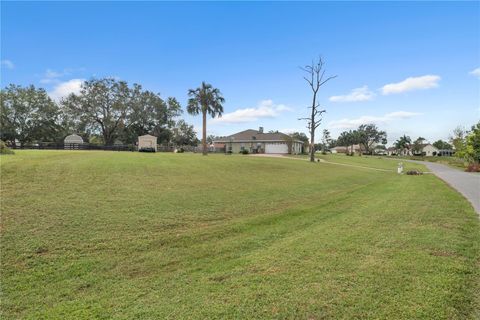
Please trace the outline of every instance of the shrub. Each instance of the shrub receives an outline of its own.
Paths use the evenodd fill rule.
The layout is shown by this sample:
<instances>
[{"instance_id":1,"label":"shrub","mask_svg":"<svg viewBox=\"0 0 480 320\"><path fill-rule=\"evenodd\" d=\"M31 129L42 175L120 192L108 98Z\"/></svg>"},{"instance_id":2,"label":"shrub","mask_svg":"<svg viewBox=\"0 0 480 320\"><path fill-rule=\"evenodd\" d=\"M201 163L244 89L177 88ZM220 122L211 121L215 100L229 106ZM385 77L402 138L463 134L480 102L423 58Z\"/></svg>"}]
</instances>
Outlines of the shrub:
<instances>
[{"instance_id":1,"label":"shrub","mask_svg":"<svg viewBox=\"0 0 480 320\"><path fill-rule=\"evenodd\" d=\"M424 174L420 171L415 169L414 170L410 170L405 173L408 175L420 175Z\"/></svg>"},{"instance_id":2,"label":"shrub","mask_svg":"<svg viewBox=\"0 0 480 320\"><path fill-rule=\"evenodd\" d=\"M143 148L138 150L140 151L138 152L156 152L155 149L156 148Z\"/></svg>"},{"instance_id":3,"label":"shrub","mask_svg":"<svg viewBox=\"0 0 480 320\"><path fill-rule=\"evenodd\" d=\"M14 154L14 151L7 147L7 146L4 141L0 140L0 154Z\"/></svg>"},{"instance_id":4,"label":"shrub","mask_svg":"<svg viewBox=\"0 0 480 320\"><path fill-rule=\"evenodd\" d=\"M243 155L249 154L249 151L245 149L243 150L242 151L241 149L240 154L245 154Z\"/></svg>"},{"instance_id":5,"label":"shrub","mask_svg":"<svg viewBox=\"0 0 480 320\"><path fill-rule=\"evenodd\" d=\"M184 153L184 151L185 151L183 147L179 147L181 148L176 149L176 153Z\"/></svg>"},{"instance_id":6,"label":"shrub","mask_svg":"<svg viewBox=\"0 0 480 320\"><path fill-rule=\"evenodd\" d=\"M464 170L467 172L480 172L480 163L470 163L466 169Z\"/></svg>"}]
</instances>

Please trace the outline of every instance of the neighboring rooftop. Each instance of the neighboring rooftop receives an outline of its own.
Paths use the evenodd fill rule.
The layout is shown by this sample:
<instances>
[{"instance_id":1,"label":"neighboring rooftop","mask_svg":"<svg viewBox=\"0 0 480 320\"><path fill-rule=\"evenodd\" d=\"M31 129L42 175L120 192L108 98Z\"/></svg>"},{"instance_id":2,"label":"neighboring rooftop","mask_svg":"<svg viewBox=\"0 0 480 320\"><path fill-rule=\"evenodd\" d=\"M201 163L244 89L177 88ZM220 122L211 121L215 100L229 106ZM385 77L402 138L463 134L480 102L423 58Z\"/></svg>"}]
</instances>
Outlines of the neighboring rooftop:
<instances>
[{"instance_id":1,"label":"neighboring rooftop","mask_svg":"<svg viewBox=\"0 0 480 320\"><path fill-rule=\"evenodd\" d=\"M268 133L263 133L263 127L260 127L258 130L250 129L245 130L234 134L216 139L215 142L220 142L241 141L285 141L290 139L289 135L280 132Z\"/></svg>"}]
</instances>

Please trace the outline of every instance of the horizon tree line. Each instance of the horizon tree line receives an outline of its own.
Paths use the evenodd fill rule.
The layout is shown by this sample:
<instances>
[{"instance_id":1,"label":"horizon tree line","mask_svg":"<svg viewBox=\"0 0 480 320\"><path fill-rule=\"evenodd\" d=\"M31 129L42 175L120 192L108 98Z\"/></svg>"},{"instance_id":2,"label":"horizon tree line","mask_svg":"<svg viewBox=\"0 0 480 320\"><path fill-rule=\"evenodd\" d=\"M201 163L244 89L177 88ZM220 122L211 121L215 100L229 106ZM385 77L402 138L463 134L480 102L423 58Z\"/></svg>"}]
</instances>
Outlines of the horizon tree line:
<instances>
[{"instance_id":1,"label":"horizon tree line","mask_svg":"<svg viewBox=\"0 0 480 320\"><path fill-rule=\"evenodd\" d=\"M14 146L17 142L21 145L45 142L56 143L62 143L65 136L74 133L78 134L89 143L110 145L120 142L124 144L134 144L140 134L152 134L156 136L159 144L168 145L197 145L198 139L193 126L178 118L183 112L180 104L175 97L162 98L158 93L143 89L141 85L135 83L130 86L126 82L109 78L88 80L83 83L79 92L70 94L58 101L53 100L44 89L31 85L24 87L12 84L0 90L1 105L0 126L0 139ZM203 87L213 87L202 82ZM220 95L219 89L214 89L216 93ZM213 108L219 108L218 104Z\"/></svg>"}]
</instances>

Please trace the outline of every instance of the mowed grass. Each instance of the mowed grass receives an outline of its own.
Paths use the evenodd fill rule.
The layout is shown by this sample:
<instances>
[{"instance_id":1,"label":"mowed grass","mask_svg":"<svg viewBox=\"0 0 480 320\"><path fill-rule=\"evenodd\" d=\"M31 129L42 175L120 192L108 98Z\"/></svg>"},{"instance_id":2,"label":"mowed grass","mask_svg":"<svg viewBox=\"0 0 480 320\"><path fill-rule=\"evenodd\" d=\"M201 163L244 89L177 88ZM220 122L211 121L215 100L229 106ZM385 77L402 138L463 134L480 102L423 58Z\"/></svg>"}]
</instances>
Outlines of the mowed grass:
<instances>
[{"instance_id":1,"label":"mowed grass","mask_svg":"<svg viewBox=\"0 0 480 320\"><path fill-rule=\"evenodd\" d=\"M345 164L351 166L355 166L369 168L373 168L385 170L391 170L392 172L396 172L399 163L403 163L404 171L410 170L417 169L423 172L428 171L426 167L422 165L405 161L405 159L397 158L391 158L376 156L369 156L365 155L359 156L358 155L352 156L348 156L344 154L328 154L324 155L320 154L316 154L316 158L322 159L329 162L341 164Z\"/></svg>"},{"instance_id":2,"label":"mowed grass","mask_svg":"<svg viewBox=\"0 0 480 320\"><path fill-rule=\"evenodd\" d=\"M478 217L466 200L433 175L411 176L324 163L243 156L181 154L78 151L18 151L14 156L1 156L1 253L2 319L293 319L474 319L480 316L480 226Z\"/></svg>"}]
</instances>

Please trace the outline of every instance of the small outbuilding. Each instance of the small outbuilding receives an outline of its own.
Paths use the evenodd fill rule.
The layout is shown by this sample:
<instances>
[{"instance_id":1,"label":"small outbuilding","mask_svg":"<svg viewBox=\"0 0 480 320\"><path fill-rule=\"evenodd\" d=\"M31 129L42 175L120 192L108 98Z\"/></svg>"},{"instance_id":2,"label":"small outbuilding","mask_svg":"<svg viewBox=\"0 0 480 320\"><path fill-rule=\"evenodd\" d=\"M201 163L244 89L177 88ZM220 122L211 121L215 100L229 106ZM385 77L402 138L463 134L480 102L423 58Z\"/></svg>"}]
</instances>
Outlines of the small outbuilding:
<instances>
[{"instance_id":1,"label":"small outbuilding","mask_svg":"<svg viewBox=\"0 0 480 320\"><path fill-rule=\"evenodd\" d=\"M146 134L148 135L139 136L138 139L138 149L139 151L144 150L155 150L153 151L157 152L157 137L152 135Z\"/></svg>"},{"instance_id":2,"label":"small outbuilding","mask_svg":"<svg viewBox=\"0 0 480 320\"><path fill-rule=\"evenodd\" d=\"M72 134L65 137L64 142L64 149L78 149L79 147L79 146L83 145L84 141L83 141L82 137L76 134Z\"/></svg>"}]
</instances>

